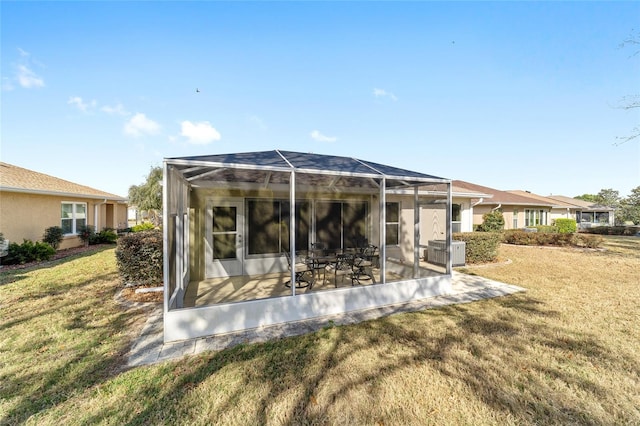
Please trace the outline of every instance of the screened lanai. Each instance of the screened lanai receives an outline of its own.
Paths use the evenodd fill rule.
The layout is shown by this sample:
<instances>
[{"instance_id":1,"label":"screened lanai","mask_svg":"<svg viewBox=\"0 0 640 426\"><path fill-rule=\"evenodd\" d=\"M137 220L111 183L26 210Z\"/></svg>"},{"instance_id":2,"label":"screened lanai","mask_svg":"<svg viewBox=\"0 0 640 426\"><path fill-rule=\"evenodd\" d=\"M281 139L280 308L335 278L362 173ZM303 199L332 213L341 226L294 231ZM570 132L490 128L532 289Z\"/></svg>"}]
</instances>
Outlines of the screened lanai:
<instances>
[{"instance_id":1,"label":"screened lanai","mask_svg":"<svg viewBox=\"0 0 640 426\"><path fill-rule=\"evenodd\" d=\"M427 240L443 239L450 254L451 180L353 158L275 150L271 151L174 158L164 160L164 239L165 341L186 339L404 302L445 293L450 289L451 260L443 265L430 265L423 260ZM348 255L359 261L372 250L376 254L367 263L366 273L353 280L352 270L346 280L331 269L334 260ZM306 273L298 274L297 260L303 257L310 270ZM315 258L318 246L323 250L321 257Z\"/></svg>"}]
</instances>

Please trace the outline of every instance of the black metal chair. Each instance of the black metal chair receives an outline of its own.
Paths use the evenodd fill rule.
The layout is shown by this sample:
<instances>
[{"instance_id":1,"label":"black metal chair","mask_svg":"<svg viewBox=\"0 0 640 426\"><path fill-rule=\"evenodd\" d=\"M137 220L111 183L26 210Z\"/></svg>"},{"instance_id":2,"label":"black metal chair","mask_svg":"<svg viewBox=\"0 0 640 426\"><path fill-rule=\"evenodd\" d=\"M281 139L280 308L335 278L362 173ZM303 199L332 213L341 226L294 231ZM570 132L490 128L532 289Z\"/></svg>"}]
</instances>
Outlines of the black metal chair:
<instances>
[{"instance_id":1,"label":"black metal chair","mask_svg":"<svg viewBox=\"0 0 640 426\"><path fill-rule=\"evenodd\" d=\"M307 260L305 256L300 255L296 255L293 263L289 251L284 251L287 261L289 271L294 270L295 276L296 288L303 288L307 287L311 288L313 284L314 271L311 265ZM287 287L291 287L291 280L289 280L284 283ZM311 280L306 277L307 272L311 274Z\"/></svg>"},{"instance_id":2,"label":"black metal chair","mask_svg":"<svg viewBox=\"0 0 640 426\"><path fill-rule=\"evenodd\" d=\"M337 277L340 276L344 283L344 277L348 277L351 281L352 287L356 281L354 270L354 264L355 258L353 254L337 254L335 261L330 263L326 265L324 270L334 274L334 284L337 289L338 285Z\"/></svg>"}]
</instances>

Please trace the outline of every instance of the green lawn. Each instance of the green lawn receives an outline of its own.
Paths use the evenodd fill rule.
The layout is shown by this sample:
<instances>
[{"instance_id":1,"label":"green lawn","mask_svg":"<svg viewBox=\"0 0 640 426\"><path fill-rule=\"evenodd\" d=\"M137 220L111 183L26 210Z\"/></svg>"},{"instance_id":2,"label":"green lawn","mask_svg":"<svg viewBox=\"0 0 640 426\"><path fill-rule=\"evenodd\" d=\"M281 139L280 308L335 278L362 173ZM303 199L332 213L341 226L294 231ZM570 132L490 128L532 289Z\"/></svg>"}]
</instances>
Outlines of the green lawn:
<instances>
[{"instance_id":1,"label":"green lawn","mask_svg":"<svg viewBox=\"0 0 640 426\"><path fill-rule=\"evenodd\" d=\"M528 288L526 293L473 303L388 317L351 326L328 327L316 333L259 344L247 344L219 352L210 352L163 364L123 371L123 356L145 319L143 311L126 311L113 300L119 285L113 249L104 249L37 268L0 272L0 424L369 424L373 425L440 424L640 424L640 237L607 237L607 251L502 246L500 256L513 262L465 271Z\"/></svg>"}]
</instances>

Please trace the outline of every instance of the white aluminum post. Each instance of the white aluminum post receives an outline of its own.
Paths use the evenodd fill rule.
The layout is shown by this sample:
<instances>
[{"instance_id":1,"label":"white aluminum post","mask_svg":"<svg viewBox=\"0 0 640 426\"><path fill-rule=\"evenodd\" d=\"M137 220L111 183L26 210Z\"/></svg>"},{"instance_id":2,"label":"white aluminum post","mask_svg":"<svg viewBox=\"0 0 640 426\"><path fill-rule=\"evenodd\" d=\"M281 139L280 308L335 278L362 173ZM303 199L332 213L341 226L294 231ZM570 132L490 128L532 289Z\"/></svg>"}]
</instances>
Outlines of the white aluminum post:
<instances>
[{"instance_id":1,"label":"white aluminum post","mask_svg":"<svg viewBox=\"0 0 640 426\"><path fill-rule=\"evenodd\" d=\"M379 207L380 215L379 214L380 220L380 265L381 283L386 283L386 178L383 177L381 181L380 192L380 203Z\"/></svg>"},{"instance_id":2,"label":"white aluminum post","mask_svg":"<svg viewBox=\"0 0 640 426\"><path fill-rule=\"evenodd\" d=\"M292 292L292 296L296 295L295 288L296 290L295 271L295 260L296 262L295 254L296 250L295 249L295 171L291 170L290 187L290 226L289 230L290 234L290 257L291 269L290 273L291 273L290 279Z\"/></svg>"},{"instance_id":3,"label":"white aluminum post","mask_svg":"<svg viewBox=\"0 0 640 426\"><path fill-rule=\"evenodd\" d=\"M418 189L419 189L416 185L414 188L414 273L413 278L419 278L419 269L420 255L419 253L420 249L419 245L420 239L420 207L418 203Z\"/></svg>"},{"instance_id":4,"label":"white aluminum post","mask_svg":"<svg viewBox=\"0 0 640 426\"><path fill-rule=\"evenodd\" d=\"M447 197L446 220L446 252L447 254L446 271L447 274L452 274L452 239L451 230L452 226L451 222L452 218L452 183L448 181L447 186Z\"/></svg>"}]
</instances>

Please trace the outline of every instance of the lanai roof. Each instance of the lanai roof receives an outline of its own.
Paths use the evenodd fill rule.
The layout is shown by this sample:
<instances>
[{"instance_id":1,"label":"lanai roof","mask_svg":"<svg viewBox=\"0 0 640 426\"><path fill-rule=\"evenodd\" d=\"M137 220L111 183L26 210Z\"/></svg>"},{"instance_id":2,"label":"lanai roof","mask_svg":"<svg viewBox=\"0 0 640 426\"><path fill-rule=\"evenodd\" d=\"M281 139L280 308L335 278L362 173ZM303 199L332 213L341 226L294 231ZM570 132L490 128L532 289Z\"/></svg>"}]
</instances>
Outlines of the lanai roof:
<instances>
[{"instance_id":1,"label":"lanai roof","mask_svg":"<svg viewBox=\"0 0 640 426\"><path fill-rule=\"evenodd\" d=\"M413 186L431 183L449 183L449 179L349 157L278 150L266 151L182 157L164 159L168 164L178 169L191 184L197 186L225 182L245 182L271 184L284 184L288 182L290 171L296 171L297 182L316 186L327 185L339 187L375 188L376 184L372 179L386 178L387 188Z\"/></svg>"}]
</instances>

